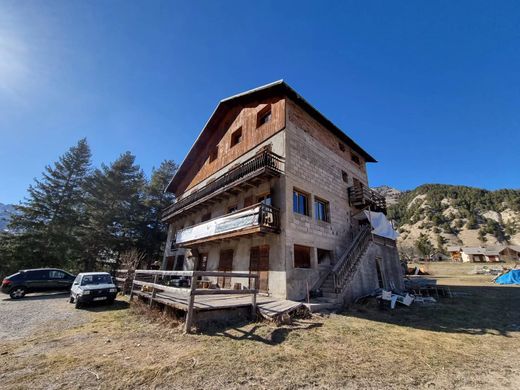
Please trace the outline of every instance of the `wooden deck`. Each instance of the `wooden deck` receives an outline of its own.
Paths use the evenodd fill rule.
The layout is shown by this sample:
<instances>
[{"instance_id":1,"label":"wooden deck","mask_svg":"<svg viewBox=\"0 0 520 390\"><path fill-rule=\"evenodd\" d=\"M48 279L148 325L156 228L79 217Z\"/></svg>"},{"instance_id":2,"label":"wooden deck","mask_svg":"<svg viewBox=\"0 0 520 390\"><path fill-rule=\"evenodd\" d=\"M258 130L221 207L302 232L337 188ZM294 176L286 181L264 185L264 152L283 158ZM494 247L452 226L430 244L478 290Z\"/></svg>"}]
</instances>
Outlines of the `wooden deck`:
<instances>
[{"instance_id":1,"label":"wooden deck","mask_svg":"<svg viewBox=\"0 0 520 390\"><path fill-rule=\"evenodd\" d=\"M250 296L238 294L229 294L227 295L199 295L195 297L193 309L199 311L229 309L243 307L251 307L253 303ZM291 311L303 305L302 303L288 300L282 300L257 294L256 302L258 309L262 315L271 318L275 317L286 312ZM159 303L184 311L188 311L189 295L181 293L168 292L157 292L153 300ZM133 294L143 297L149 300L152 295L150 292L145 292L134 289Z\"/></svg>"}]
</instances>

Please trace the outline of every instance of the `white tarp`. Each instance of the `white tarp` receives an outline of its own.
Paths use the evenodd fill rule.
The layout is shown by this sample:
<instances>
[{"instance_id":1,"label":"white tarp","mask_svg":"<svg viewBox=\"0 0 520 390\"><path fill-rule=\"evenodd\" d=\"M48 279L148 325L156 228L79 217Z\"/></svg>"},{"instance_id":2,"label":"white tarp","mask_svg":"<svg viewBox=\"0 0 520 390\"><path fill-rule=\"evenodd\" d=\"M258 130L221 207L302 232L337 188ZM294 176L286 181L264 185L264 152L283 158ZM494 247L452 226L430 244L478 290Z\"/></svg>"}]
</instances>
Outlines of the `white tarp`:
<instances>
[{"instance_id":1,"label":"white tarp","mask_svg":"<svg viewBox=\"0 0 520 390\"><path fill-rule=\"evenodd\" d=\"M259 221L259 216L260 206L258 206L247 210L218 218L183 229L177 232L176 237L176 243L181 244L185 242L196 240L219 234L220 234L258 225Z\"/></svg>"},{"instance_id":2,"label":"white tarp","mask_svg":"<svg viewBox=\"0 0 520 390\"><path fill-rule=\"evenodd\" d=\"M391 223L386 218L385 214L378 212L367 211L363 211L364 215L360 215L355 218L360 219L368 219L373 227L372 233L376 235L394 240L396 240L399 234L394 229Z\"/></svg>"}]
</instances>

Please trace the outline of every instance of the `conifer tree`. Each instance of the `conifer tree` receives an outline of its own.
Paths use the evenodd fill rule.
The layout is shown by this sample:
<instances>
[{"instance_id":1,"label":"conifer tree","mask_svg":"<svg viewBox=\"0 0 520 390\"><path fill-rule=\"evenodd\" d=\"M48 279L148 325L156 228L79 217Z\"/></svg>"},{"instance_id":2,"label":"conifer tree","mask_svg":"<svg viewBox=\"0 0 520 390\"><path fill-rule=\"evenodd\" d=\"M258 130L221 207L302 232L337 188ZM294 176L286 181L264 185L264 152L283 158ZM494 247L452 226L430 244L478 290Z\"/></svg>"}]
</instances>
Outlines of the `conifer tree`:
<instances>
[{"instance_id":1,"label":"conifer tree","mask_svg":"<svg viewBox=\"0 0 520 390\"><path fill-rule=\"evenodd\" d=\"M113 260L117 262L120 254L126 250L137 247L142 243L142 233L146 225L144 200L145 196L145 177L139 166L135 164L135 157L130 152L126 152L108 166L103 163L100 169L96 169L92 175L86 182L84 187L86 195L86 215L87 221L84 232L83 237L87 247L84 258L84 270L94 270L96 260Z\"/></svg>"},{"instance_id":2,"label":"conifer tree","mask_svg":"<svg viewBox=\"0 0 520 390\"><path fill-rule=\"evenodd\" d=\"M25 249L25 259L20 259L22 263L27 261L27 266L43 265L48 266L72 266L81 249L81 243L77 240L76 231L83 221L82 213L83 195L81 188L85 181L90 169L91 152L86 139L81 139L76 145L72 147L51 166L46 166L41 179L35 179L35 184L30 186L28 190L29 196L23 203L16 207L18 213L14 215L9 227L18 233L15 238L11 238L10 242L16 246L15 241L23 242L30 247Z\"/></svg>"},{"instance_id":3,"label":"conifer tree","mask_svg":"<svg viewBox=\"0 0 520 390\"><path fill-rule=\"evenodd\" d=\"M174 161L170 160L166 160L161 163L158 169L153 169L150 181L148 183L146 189L147 224L144 239L144 250L148 253L149 261L155 261L160 259L164 250L162 246L165 243L167 234L167 225L161 221L162 212L166 207L172 203L174 198L173 194L165 192L166 187L174 175L178 168Z\"/></svg>"}]
</instances>

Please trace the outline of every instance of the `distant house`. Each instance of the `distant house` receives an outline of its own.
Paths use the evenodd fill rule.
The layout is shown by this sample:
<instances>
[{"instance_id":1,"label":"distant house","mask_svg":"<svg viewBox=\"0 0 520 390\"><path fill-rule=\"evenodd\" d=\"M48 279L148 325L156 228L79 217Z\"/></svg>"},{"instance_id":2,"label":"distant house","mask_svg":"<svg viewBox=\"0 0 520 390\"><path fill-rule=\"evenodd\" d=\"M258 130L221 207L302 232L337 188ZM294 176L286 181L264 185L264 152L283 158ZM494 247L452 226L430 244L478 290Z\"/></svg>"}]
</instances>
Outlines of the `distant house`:
<instances>
[{"instance_id":1,"label":"distant house","mask_svg":"<svg viewBox=\"0 0 520 390\"><path fill-rule=\"evenodd\" d=\"M448 252L452 260L455 261L460 262L461 260L461 249L463 249L459 246L448 246L447 248L447 252Z\"/></svg>"},{"instance_id":2,"label":"distant house","mask_svg":"<svg viewBox=\"0 0 520 390\"><path fill-rule=\"evenodd\" d=\"M520 261L520 246L514 245L497 245L499 246L485 247L472 247L450 246L447 249L453 261L464 262L487 262L510 261Z\"/></svg>"}]
</instances>

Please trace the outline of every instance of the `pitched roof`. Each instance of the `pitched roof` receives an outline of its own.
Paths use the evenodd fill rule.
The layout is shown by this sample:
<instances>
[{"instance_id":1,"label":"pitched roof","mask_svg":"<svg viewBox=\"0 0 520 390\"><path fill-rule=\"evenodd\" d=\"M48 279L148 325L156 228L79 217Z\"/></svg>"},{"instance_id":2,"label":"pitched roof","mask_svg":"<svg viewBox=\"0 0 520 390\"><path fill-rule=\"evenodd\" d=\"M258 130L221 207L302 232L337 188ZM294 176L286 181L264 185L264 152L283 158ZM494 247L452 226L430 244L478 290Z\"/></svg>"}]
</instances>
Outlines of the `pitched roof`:
<instances>
[{"instance_id":1,"label":"pitched roof","mask_svg":"<svg viewBox=\"0 0 520 390\"><path fill-rule=\"evenodd\" d=\"M447 249L448 252L459 252L461 249L461 247L459 246L448 246Z\"/></svg>"},{"instance_id":2,"label":"pitched roof","mask_svg":"<svg viewBox=\"0 0 520 390\"><path fill-rule=\"evenodd\" d=\"M174 176L164 191L175 192L174 188L178 185L182 177L186 174L190 167L199 156L198 149L198 145L204 145L209 139L212 133L207 130L219 122L227 111L234 106L266 97L281 95L285 95L294 101L310 115L365 159L366 162L377 162L375 159L328 119L302 97L283 80L279 80L269 84L255 88L233 96L224 99L220 101L199 135Z\"/></svg>"}]
</instances>

